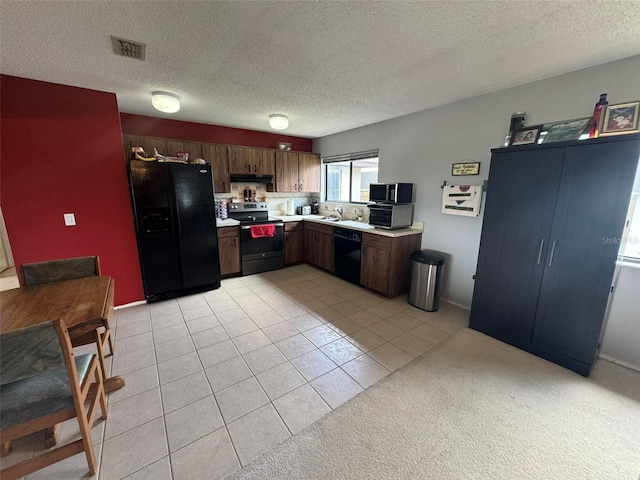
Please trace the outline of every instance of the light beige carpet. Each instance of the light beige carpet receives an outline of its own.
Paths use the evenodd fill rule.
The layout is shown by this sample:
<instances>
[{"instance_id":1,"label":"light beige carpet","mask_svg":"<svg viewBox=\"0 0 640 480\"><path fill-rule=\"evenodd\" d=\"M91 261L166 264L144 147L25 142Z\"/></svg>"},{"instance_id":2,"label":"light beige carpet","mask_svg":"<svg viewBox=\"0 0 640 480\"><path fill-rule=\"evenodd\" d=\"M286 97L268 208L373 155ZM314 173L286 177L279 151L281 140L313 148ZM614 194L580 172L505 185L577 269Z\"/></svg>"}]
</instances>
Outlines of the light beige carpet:
<instances>
[{"instance_id":1,"label":"light beige carpet","mask_svg":"<svg viewBox=\"0 0 640 480\"><path fill-rule=\"evenodd\" d=\"M548 362L470 329L463 329L437 347L372 387L230 477L234 479L439 479L453 479L638 480L640 471L640 402Z\"/></svg>"}]
</instances>

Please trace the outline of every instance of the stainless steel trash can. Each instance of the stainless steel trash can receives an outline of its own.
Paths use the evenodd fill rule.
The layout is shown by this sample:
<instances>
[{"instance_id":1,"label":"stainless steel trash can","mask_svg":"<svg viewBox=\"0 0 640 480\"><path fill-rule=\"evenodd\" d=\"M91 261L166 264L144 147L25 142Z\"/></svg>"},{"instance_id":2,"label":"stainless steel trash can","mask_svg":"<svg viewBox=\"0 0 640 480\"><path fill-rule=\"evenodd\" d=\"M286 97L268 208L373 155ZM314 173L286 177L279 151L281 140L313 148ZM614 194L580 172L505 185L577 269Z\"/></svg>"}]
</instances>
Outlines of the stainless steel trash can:
<instances>
[{"instance_id":1,"label":"stainless steel trash can","mask_svg":"<svg viewBox=\"0 0 640 480\"><path fill-rule=\"evenodd\" d=\"M445 262L445 258L441 253L430 250L423 250L414 252L410 255L411 263L411 277L410 290L408 298L408 303L418 308L428 311L437 311L439 307L439 293L442 277L442 273Z\"/></svg>"}]
</instances>

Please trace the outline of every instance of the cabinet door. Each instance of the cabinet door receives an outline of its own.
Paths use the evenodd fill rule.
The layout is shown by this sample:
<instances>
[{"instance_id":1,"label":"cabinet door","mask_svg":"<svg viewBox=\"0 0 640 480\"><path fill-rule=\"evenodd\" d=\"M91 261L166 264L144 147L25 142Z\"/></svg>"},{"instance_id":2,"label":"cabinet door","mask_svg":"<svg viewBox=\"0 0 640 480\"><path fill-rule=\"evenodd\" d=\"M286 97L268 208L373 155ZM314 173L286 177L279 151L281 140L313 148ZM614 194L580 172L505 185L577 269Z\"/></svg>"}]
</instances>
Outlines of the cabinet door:
<instances>
[{"instance_id":1,"label":"cabinet door","mask_svg":"<svg viewBox=\"0 0 640 480\"><path fill-rule=\"evenodd\" d=\"M278 151L276 154L276 166L275 187L277 192L296 192L298 184L298 153L285 151Z\"/></svg>"},{"instance_id":2,"label":"cabinet door","mask_svg":"<svg viewBox=\"0 0 640 480\"><path fill-rule=\"evenodd\" d=\"M390 250L369 246L363 246L361 272L361 283L368 288L386 295L388 284L388 270L390 263Z\"/></svg>"},{"instance_id":3,"label":"cabinet door","mask_svg":"<svg viewBox=\"0 0 640 480\"><path fill-rule=\"evenodd\" d=\"M333 235L321 234L321 232L318 236L318 266L332 272L334 264L334 240Z\"/></svg>"},{"instance_id":4,"label":"cabinet door","mask_svg":"<svg viewBox=\"0 0 640 480\"><path fill-rule=\"evenodd\" d=\"M632 187L640 153L639 143L634 141L567 147L563 165L562 176L550 239L551 245L544 258L546 267L540 293L533 344L591 365L595 359L618 251L626 216Z\"/></svg>"},{"instance_id":5,"label":"cabinet door","mask_svg":"<svg viewBox=\"0 0 640 480\"><path fill-rule=\"evenodd\" d=\"M491 329L526 342L530 342L546 254L549 248L548 240L560 178L564 148L497 153L492 156L471 314L471 324L478 323Z\"/></svg>"},{"instance_id":6,"label":"cabinet door","mask_svg":"<svg viewBox=\"0 0 640 480\"><path fill-rule=\"evenodd\" d=\"M131 147L141 146L144 149L146 157L154 157L154 149L157 149L158 153L165 155L167 150L166 140L161 138L142 136L127 136L129 143L127 150L127 158L131 158Z\"/></svg>"},{"instance_id":7,"label":"cabinet door","mask_svg":"<svg viewBox=\"0 0 640 480\"><path fill-rule=\"evenodd\" d=\"M192 142L177 140L166 140L166 152L168 152L163 155L170 156L176 156L177 152L185 152L189 153L189 161L192 162L196 159L202 158L202 144L197 142Z\"/></svg>"},{"instance_id":8,"label":"cabinet door","mask_svg":"<svg viewBox=\"0 0 640 480\"><path fill-rule=\"evenodd\" d=\"M411 267L410 254L421 249L421 243L422 235L420 234L391 238L390 257L390 263L387 271L388 283L387 295L391 298L409 290L410 285Z\"/></svg>"},{"instance_id":9,"label":"cabinet door","mask_svg":"<svg viewBox=\"0 0 640 480\"><path fill-rule=\"evenodd\" d=\"M321 169L320 156L316 154L300 153L298 155L298 167L299 171L298 176L298 191L305 192L320 192L320 181Z\"/></svg>"},{"instance_id":10,"label":"cabinet door","mask_svg":"<svg viewBox=\"0 0 640 480\"><path fill-rule=\"evenodd\" d=\"M252 173L252 165L251 160L248 149L243 147L234 147L230 146L228 149L228 155L229 169L230 173Z\"/></svg>"},{"instance_id":11,"label":"cabinet door","mask_svg":"<svg viewBox=\"0 0 640 480\"><path fill-rule=\"evenodd\" d=\"M304 261L305 252L304 249L304 234L303 230L294 230L292 231L288 231L284 233L285 240L284 244L285 264L289 264L298 263Z\"/></svg>"},{"instance_id":12,"label":"cabinet door","mask_svg":"<svg viewBox=\"0 0 640 480\"><path fill-rule=\"evenodd\" d=\"M270 150L254 148L245 148L244 157L247 164L247 172L254 174L268 174L273 175L275 174L274 151Z\"/></svg>"},{"instance_id":13,"label":"cabinet door","mask_svg":"<svg viewBox=\"0 0 640 480\"><path fill-rule=\"evenodd\" d=\"M221 275L228 275L238 273L241 271L240 253L238 227L223 227L218 229L219 254Z\"/></svg>"},{"instance_id":14,"label":"cabinet door","mask_svg":"<svg viewBox=\"0 0 640 480\"><path fill-rule=\"evenodd\" d=\"M259 173L267 175L275 175L275 151L271 150L260 150L260 162L258 165L258 170L254 173Z\"/></svg>"},{"instance_id":15,"label":"cabinet door","mask_svg":"<svg viewBox=\"0 0 640 480\"><path fill-rule=\"evenodd\" d=\"M230 193L230 183L228 161L228 153L226 145L212 144L202 144L202 158L208 163L212 164L212 171L215 193Z\"/></svg>"},{"instance_id":16,"label":"cabinet door","mask_svg":"<svg viewBox=\"0 0 640 480\"><path fill-rule=\"evenodd\" d=\"M305 261L313 265L318 265L318 250L319 246L318 241L318 233L308 229L304 229L304 239Z\"/></svg>"}]
</instances>

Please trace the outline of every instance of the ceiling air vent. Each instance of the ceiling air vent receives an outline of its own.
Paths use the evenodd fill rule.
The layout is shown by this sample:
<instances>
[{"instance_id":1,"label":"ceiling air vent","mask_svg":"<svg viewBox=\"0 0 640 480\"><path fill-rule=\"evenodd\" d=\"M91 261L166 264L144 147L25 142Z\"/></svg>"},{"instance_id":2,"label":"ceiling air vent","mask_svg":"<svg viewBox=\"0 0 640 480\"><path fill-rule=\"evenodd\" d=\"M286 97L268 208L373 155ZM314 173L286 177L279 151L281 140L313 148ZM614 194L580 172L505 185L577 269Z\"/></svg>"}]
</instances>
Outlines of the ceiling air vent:
<instances>
[{"instance_id":1,"label":"ceiling air vent","mask_svg":"<svg viewBox=\"0 0 640 480\"><path fill-rule=\"evenodd\" d=\"M111 35L112 44L114 53L120 56L137 59L144 61L145 60L146 44L116 37Z\"/></svg>"}]
</instances>

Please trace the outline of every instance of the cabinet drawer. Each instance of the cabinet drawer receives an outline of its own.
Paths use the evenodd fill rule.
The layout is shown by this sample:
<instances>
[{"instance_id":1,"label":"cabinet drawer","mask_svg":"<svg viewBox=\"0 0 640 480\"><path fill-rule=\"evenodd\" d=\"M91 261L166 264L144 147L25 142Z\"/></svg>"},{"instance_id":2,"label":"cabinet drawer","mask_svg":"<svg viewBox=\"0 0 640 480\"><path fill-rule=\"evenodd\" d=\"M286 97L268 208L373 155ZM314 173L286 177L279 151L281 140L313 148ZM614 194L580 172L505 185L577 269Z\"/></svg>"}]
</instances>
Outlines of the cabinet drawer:
<instances>
[{"instance_id":1,"label":"cabinet drawer","mask_svg":"<svg viewBox=\"0 0 640 480\"><path fill-rule=\"evenodd\" d=\"M239 232L238 227L234 226L230 226L226 227L220 227L217 229L219 238L226 237L237 237L239 236Z\"/></svg>"},{"instance_id":2,"label":"cabinet drawer","mask_svg":"<svg viewBox=\"0 0 640 480\"><path fill-rule=\"evenodd\" d=\"M306 230L314 231L325 234L329 235L333 235L334 228L333 226L320 224L318 223L308 222L306 226L305 227Z\"/></svg>"},{"instance_id":3,"label":"cabinet drawer","mask_svg":"<svg viewBox=\"0 0 640 480\"><path fill-rule=\"evenodd\" d=\"M368 233L363 233L363 246L368 246L376 248L391 250L392 238Z\"/></svg>"},{"instance_id":4,"label":"cabinet drawer","mask_svg":"<svg viewBox=\"0 0 640 480\"><path fill-rule=\"evenodd\" d=\"M302 231L304 226L303 222L286 222L285 221L284 226L285 231Z\"/></svg>"}]
</instances>

